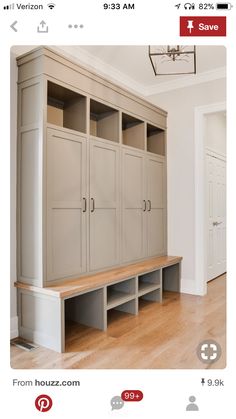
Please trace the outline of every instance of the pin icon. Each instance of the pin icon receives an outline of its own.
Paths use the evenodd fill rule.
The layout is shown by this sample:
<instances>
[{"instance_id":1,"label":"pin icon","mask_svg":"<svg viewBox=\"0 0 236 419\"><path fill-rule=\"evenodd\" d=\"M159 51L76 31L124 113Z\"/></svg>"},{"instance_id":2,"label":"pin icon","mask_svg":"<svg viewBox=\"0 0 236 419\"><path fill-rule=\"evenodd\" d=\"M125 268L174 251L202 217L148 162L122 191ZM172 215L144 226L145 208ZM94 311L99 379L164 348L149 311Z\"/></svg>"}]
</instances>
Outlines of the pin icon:
<instances>
[{"instance_id":1,"label":"pin icon","mask_svg":"<svg viewBox=\"0 0 236 419\"><path fill-rule=\"evenodd\" d=\"M189 28L190 35L193 28L194 28L193 21L194 20L188 20L187 23L188 21L187 28L188 30Z\"/></svg>"}]
</instances>

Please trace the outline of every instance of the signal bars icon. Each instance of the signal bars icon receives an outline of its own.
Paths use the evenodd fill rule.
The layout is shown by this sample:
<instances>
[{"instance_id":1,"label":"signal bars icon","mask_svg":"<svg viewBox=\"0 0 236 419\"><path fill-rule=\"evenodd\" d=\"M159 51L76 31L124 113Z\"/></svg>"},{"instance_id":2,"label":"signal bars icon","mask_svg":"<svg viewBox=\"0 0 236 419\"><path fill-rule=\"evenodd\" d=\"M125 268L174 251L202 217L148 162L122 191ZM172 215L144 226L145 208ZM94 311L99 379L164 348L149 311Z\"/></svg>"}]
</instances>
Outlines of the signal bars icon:
<instances>
[{"instance_id":1,"label":"signal bars icon","mask_svg":"<svg viewBox=\"0 0 236 419\"><path fill-rule=\"evenodd\" d=\"M2 8L5 10L9 10L14 9L14 3L13 3L9 5L6 5Z\"/></svg>"}]
</instances>

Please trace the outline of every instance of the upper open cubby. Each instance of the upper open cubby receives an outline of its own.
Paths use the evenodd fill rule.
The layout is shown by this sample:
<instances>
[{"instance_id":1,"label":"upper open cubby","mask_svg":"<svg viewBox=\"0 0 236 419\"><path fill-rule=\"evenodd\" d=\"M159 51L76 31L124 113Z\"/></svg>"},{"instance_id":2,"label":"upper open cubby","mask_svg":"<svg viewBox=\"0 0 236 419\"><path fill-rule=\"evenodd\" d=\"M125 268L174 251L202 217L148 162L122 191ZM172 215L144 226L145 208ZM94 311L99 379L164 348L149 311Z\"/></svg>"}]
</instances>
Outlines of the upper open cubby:
<instances>
[{"instance_id":1,"label":"upper open cubby","mask_svg":"<svg viewBox=\"0 0 236 419\"><path fill-rule=\"evenodd\" d=\"M123 113L122 114L122 143L129 146L144 150L145 139L144 122L130 115Z\"/></svg>"},{"instance_id":2,"label":"upper open cubby","mask_svg":"<svg viewBox=\"0 0 236 419\"><path fill-rule=\"evenodd\" d=\"M59 85L52 82L48 81L47 114L47 122L55 125L86 133L86 97L76 92Z\"/></svg>"},{"instance_id":3,"label":"upper open cubby","mask_svg":"<svg viewBox=\"0 0 236 419\"><path fill-rule=\"evenodd\" d=\"M115 142L119 142L119 112L115 109L102 103L96 101L92 99L90 101L90 135L109 140Z\"/></svg>"},{"instance_id":4,"label":"upper open cubby","mask_svg":"<svg viewBox=\"0 0 236 419\"><path fill-rule=\"evenodd\" d=\"M165 132L164 130L150 124L147 124L147 151L150 152L160 155L165 156Z\"/></svg>"}]
</instances>

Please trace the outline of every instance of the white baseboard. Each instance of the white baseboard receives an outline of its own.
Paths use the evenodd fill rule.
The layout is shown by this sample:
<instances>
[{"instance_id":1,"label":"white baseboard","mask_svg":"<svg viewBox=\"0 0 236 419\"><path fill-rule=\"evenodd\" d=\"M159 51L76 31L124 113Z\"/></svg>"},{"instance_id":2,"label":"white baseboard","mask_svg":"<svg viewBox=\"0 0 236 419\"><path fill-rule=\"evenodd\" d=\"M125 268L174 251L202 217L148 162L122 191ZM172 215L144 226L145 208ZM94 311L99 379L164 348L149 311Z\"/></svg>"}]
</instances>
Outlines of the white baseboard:
<instances>
[{"instance_id":1,"label":"white baseboard","mask_svg":"<svg viewBox=\"0 0 236 419\"><path fill-rule=\"evenodd\" d=\"M181 282L181 293L183 293L195 295L204 295L202 292L197 289L196 281L195 281L191 279L182 279Z\"/></svg>"},{"instance_id":2,"label":"white baseboard","mask_svg":"<svg viewBox=\"0 0 236 419\"><path fill-rule=\"evenodd\" d=\"M18 327L18 316L14 316L16 317L11 317L10 326L10 335L11 339L15 338L19 336Z\"/></svg>"}]
</instances>

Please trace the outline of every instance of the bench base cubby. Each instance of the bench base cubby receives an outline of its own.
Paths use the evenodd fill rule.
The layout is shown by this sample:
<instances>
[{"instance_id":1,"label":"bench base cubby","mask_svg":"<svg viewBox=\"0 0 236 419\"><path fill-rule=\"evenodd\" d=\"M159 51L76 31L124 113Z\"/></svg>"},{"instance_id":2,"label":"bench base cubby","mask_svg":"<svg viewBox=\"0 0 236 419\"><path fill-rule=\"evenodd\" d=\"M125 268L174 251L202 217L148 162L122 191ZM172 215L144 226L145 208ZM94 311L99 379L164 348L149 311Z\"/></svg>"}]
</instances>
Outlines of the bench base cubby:
<instances>
[{"instance_id":1,"label":"bench base cubby","mask_svg":"<svg viewBox=\"0 0 236 419\"><path fill-rule=\"evenodd\" d=\"M67 320L104 331L106 330L111 309L138 316L140 300L161 303L163 290L180 292L180 271L181 258L168 257L168 264L164 264L165 258L161 258L150 259L150 263L142 262L93 275L73 281L69 284L57 285L46 288L40 288L19 283L15 284L18 289L18 301L19 335L23 338L58 352L65 352L65 325ZM133 275L128 276L132 271Z\"/></svg>"},{"instance_id":2,"label":"bench base cubby","mask_svg":"<svg viewBox=\"0 0 236 419\"><path fill-rule=\"evenodd\" d=\"M105 292L104 287L100 289L96 290L65 300L65 316L66 320L68 320L101 330L106 330L107 326L106 318L105 303Z\"/></svg>"},{"instance_id":3,"label":"bench base cubby","mask_svg":"<svg viewBox=\"0 0 236 419\"><path fill-rule=\"evenodd\" d=\"M134 277L135 278L130 278L126 280L117 282L113 284L106 287L107 302L106 306L107 310L120 306L134 299L136 295L136 278Z\"/></svg>"},{"instance_id":4,"label":"bench base cubby","mask_svg":"<svg viewBox=\"0 0 236 419\"><path fill-rule=\"evenodd\" d=\"M140 275L138 278L138 297L139 297L148 301L156 301L161 302L162 300L162 271L163 270L159 269Z\"/></svg>"},{"instance_id":5,"label":"bench base cubby","mask_svg":"<svg viewBox=\"0 0 236 419\"><path fill-rule=\"evenodd\" d=\"M162 268L162 272L163 290L166 291L180 292L180 271L181 267L180 264L176 264Z\"/></svg>"}]
</instances>

